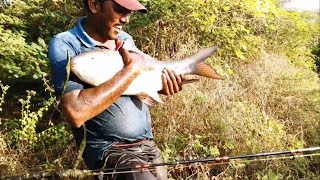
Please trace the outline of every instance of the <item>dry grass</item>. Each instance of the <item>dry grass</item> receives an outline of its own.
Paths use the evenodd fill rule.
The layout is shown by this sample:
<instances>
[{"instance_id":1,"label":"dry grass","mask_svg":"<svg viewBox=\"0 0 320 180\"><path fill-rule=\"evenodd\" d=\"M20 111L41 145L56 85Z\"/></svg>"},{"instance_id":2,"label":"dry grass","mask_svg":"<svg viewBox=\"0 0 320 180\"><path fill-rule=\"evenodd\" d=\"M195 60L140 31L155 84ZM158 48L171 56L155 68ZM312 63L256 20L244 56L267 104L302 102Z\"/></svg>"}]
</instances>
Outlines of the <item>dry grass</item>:
<instances>
[{"instance_id":1,"label":"dry grass","mask_svg":"<svg viewBox=\"0 0 320 180\"><path fill-rule=\"evenodd\" d=\"M17 171L22 173L26 172L26 167L25 169L24 164L21 163L21 159L20 158L15 151L10 150L7 146L0 132L0 178L3 176L10 176L14 175Z\"/></svg>"},{"instance_id":2,"label":"dry grass","mask_svg":"<svg viewBox=\"0 0 320 180\"><path fill-rule=\"evenodd\" d=\"M265 54L264 59L244 65L238 65L233 67L234 74L229 78L223 81L201 79L198 83L185 86L183 91L173 97L169 98L165 105L158 106L152 109L154 131L158 141L164 151L164 160L185 159L191 159L208 156L245 154L266 151L276 151L315 145L320 142L312 137L319 135L320 103L320 85L318 75L310 70L298 68L289 63L285 58L274 55ZM287 169L279 164L278 168L282 170ZM273 163L262 166L275 167Z\"/></svg>"},{"instance_id":3,"label":"dry grass","mask_svg":"<svg viewBox=\"0 0 320 180\"><path fill-rule=\"evenodd\" d=\"M47 147L43 147L39 145L38 149L31 151L28 149L22 147L11 150L6 146L4 139L0 135L0 179L4 177L14 177L22 175L37 173L42 172L53 169L57 170L61 170L72 169L78 152L75 142L62 146L58 144L53 146ZM81 162L78 168L85 169L85 165Z\"/></svg>"},{"instance_id":4,"label":"dry grass","mask_svg":"<svg viewBox=\"0 0 320 180\"><path fill-rule=\"evenodd\" d=\"M265 54L264 58L248 64L239 64L232 66L234 74L229 75L224 81L201 78L198 83L186 85L183 91L172 97L167 97L165 105L160 105L151 109L156 140L163 151L163 157L165 161L171 161L179 159L188 159L203 158L209 156L229 156L267 151L275 151L316 145L320 143L319 137L320 101L320 87L319 78L317 74L309 70L298 68L289 63L285 58L269 54ZM71 168L75 161L77 150L73 144L62 147L55 146L45 147L36 153L28 153L17 150L13 151L7 148L3 139L0 135L0 176L8 176L47 168L64 169ZM222 166L211 166L203 165L169 169L172 179L217 179L240 178L246 176L253 178L271 172L287 175L300 170L308 171L308 161L298 162L297 166L290 167L292 162L275 161L266 163L238 163ZM179 58L196 50L181 46L180 54L176 54L175 58ZM299 177L300 173L296 173L293 177Z\"/></svg>"}]
</instances>

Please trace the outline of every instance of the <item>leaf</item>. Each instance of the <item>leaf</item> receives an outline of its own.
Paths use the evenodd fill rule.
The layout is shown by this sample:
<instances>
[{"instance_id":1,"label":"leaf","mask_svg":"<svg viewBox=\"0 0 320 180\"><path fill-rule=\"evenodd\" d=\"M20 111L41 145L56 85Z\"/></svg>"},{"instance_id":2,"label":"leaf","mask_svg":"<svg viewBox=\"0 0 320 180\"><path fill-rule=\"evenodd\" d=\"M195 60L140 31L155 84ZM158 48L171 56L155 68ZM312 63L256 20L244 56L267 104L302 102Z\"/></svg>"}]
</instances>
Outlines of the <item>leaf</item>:
<instances>
[{"instance_id":1,"label":"leaf","mask_svg":"<svg viewBox=\"0 0 320 180\"><path fill-rule=\"evenodd\" d=\"M236 57L237 57L243 60L245 59L245 58L242 51L241 50L237 50L235 51Z\"/></svg>"},{"instance_id":2,"label":"leaf","mask_svg":"<svg viewBox=\"0 0 320 180\"><path fill-rule=\"evenodd\" d=\"M230 9L230 7L228 6L224 6L223 9L225 11L229 11Z\"/></svg>"}]
</instances>

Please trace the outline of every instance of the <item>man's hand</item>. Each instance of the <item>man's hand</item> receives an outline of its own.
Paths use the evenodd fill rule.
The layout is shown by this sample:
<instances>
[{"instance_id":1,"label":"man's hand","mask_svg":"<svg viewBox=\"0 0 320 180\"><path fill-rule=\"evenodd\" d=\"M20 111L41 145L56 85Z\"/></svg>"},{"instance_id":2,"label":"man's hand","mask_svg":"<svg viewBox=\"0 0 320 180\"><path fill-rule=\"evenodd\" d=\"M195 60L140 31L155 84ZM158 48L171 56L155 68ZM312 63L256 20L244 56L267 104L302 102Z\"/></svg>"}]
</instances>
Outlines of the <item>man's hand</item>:
<instances>
[{"instance_id":1,"label":"man's hand","mask_svg":"<svg viewBox=\"0 0 320 180\"><path fill-rule=\"evenodd\" d=\"M135 70L139 71L144 67L143 58L145 58L141 55L136 53L131 53L127 50L125 48L121 47L119 50L122 57L123 61L125 65L126 66L127 66L131 65Z\"/></svg>"},{"instance_id":2,"label":"man's hand","mask_svg":"<svg viewBox=\"0 0 320 180\"><path fill-rule=\"evenodd\" d=\"M182 88L184 77L183 75L179 75L172 71L165 69L164 69L162 73L162 85L163 89L158 92L161 94L168 95L172 95L182 90ZM145 68L144 59L147 55L145 54L141 51L137 50L137 53L130 53L124 48L120 48L120 52L122 56L124 64L127 66L130 64L132 64L134 68L140 70L144 68Z\"/></svg>"},{"instance_id":3,"label":"man's hand","mask_svg":"<svg viewBox=\"0 0 320 180\"><path fill-rule=\"evenodd\" d=\"M169 71L171 70L164 69L162 75L162 85L163 89L158 92L165 95L172 95L182 90L182 86L183 84L182 82L184 78L183 75L179 75L174 72L175 71Z\"/></svg>"},{"instance_id":4,"label":"man's hand","mask_svg":"<svg viewBox=\"0 0 320 180\"><path fill-rule=\"evenodd\" d=\"M67 117L70 122L74 127L78 128L85 122L101 113L112 105L122 94L129 86L132 81L138 76L144 66L143 65L143 59L131 56L131 53L124 49L121 52L125 66L122 70L117 73L110 79L103 83L98 86L81 90L74 90L63 95L61 99L61 108L63 112Z\"/></svg>"}]
</instances>

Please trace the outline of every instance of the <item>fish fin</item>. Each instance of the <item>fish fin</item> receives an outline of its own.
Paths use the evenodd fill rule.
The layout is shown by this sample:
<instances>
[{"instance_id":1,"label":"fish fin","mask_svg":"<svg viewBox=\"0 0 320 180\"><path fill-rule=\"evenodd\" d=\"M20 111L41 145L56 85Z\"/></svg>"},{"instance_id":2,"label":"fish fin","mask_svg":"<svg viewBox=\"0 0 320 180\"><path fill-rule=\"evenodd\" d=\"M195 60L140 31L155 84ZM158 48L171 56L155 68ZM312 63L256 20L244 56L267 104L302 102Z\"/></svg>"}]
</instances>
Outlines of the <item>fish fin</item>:
<instances>
[{"instance_id":1,"label":"fish fin","mask_svg":"<svg viewBox=\"0 0 320 180\"><path fill-rule=\"evenodd\" d=\"M66 86L68 81L69 81L71 69L72 64L71 63L71 58L68 51L67 52L67 58L66 73L66 78L64 82L63 87L62 94L66 93L65 92Z\"/></svg>"},{"instance_id":2,"label":"fish fin","mask_svg":"<svg viewBox=\"0 0 320 180\"><path fill-rule=\"evenodd\" d=\"M225 79L223 78L211 67L203 62L201 62L196 65L196 70L195 74L206 77L214 79Z\"/></svg>"},{"instance_id":3,"label":"fish fin","mask_svg":"<svg viewBox=\"0 0 320 180\"><path fill-rule=\"evenodd\" d=\"M138 99L146 104L150 106L154 106L156 102L159 103L163 103L163 102L158 93L157 92L155 93L139 93L137 96Z\"/></svg>"},{"instance_id":4,"label":"fish fin","mask_svg":"<svg viewBox=\"0 0 320 180\"><path fill-rule=\"evenodd\" d=\"M187 84L197 82L200 80L198 79L184 79L182 82L182 84Z\"/></svg>"},{"instance_id":5,"label":"fish fin","mask_svg":"<svg viewBox=\"0 0 320 180\"><path fill-rule=\"evenodd\" d=\"M139 98L140 100L141 101L146 104L150 106L154 106L155 105L155 101L151 98L149 96L145 97L142 99L140 99L140 96L138 96L138 100Z\"/></svg>"}]
</instances>

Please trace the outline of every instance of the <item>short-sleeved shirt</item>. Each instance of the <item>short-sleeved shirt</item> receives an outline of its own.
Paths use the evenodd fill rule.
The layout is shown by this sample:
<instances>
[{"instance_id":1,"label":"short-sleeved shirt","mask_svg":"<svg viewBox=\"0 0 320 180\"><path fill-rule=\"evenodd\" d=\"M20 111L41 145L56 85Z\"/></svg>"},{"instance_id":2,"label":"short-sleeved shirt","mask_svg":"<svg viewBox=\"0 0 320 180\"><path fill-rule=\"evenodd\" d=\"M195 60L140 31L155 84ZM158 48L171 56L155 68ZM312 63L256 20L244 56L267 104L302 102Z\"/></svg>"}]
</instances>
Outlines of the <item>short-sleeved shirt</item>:
<instances>
[{"instance_id":1,"label":"short-sleeved shirt","mask_svg":"<svg viewBox=\"0 0 320 180\"><path fill-rule=\"evenodd\" d=\"M85 122L85 124L87 135L87 142L83 157L88 168L92 168L96 162L102 159L104 154L110 149L113 144L120 142L130 142L146 138L153 139L150 114L148 106L143 103L134 96L121 96L107 109L95 117ZM72 57L84 52L89 51L98 47L97 43L85 32L83 25L85 18L80 18L77 23L76 26L68 31L59 34L53 37L50 42L48 55L49 55L51 70L51 77L57 96L61 96L65 81L66 83L65 94L74 90L81 90L93 87L80 81L75 75L71 73L68 81L66 81L67 76L66 67L68 54L72 59ZM78 128L72 128L78 145L80 144L83 138L83 127ZM118 39L127 41L125 43L135 46L131 36L124 32L120 32Z\"/></svg>"}]
</instances>

